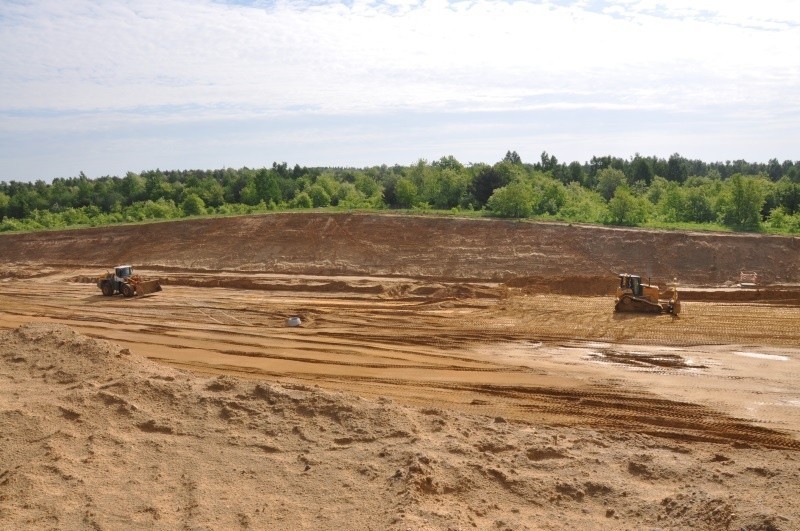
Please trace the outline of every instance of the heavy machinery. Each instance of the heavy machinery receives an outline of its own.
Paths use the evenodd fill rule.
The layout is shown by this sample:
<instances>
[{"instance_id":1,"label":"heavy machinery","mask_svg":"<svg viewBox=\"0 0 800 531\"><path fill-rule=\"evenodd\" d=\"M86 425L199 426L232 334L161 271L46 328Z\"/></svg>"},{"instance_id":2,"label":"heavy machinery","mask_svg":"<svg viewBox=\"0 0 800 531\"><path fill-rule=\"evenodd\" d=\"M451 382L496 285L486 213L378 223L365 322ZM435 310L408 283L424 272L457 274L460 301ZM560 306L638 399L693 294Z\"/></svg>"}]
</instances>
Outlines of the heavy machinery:
<instances>
[{"instance_id":1,"label":"heavy machinery","mask_svg":"<svg viewBox=\"0 0 800 531\"><path fill-rule=\"evenodd\" d=\"M624 273L619 274L620 283L616 291L615 312L665 313L680 314L681 306L676 285L671 286L662 292L658 287L649 283L643 284L640 276Z\"/></svg>"},{"instance_id":2,"label":"heavy machinery","mask_svg":"<svg viewBox=\"0 0 800 531\"><path fill-rule=\"evenodd\" d=\"M114 268L114 272L107 272L105 275L98 278L97 285L105 296L112 296L117 293L120 293L126 297L132 297L135 295L142 295L162 291L162 288L158 280L144 280L140 276L135 274L131 265L121 265Z\"/></svg>"}]
</instances>

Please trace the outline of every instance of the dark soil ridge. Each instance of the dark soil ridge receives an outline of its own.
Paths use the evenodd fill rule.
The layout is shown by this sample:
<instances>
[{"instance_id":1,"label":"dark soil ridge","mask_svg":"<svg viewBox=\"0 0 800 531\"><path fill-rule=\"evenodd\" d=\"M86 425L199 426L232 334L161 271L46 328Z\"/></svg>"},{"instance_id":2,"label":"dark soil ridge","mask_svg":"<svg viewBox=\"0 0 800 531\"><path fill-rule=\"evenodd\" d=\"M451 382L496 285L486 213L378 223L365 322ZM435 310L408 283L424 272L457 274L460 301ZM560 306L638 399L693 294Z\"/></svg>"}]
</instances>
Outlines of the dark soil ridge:
<instances>
[{"instance_id":1,"label":"dark soil ridge","mask_svg":"<svg viewBox=\"0 0 800 531\"><path fill-rule=\"evenodd\" d=\"M0 234L0 263L24 263L90 266L105 269L124 262L156 269L190 271L242 271L321 275L376 275L460 281L494 281L525 284L527 279L551 278L568 287L572 278L579 284L596 284L621 272L638 273L661 285L676 279L683 286L719 286L738 281L740 271L756 271L764 284L800 284L800 238L756 234L665 231L486 219L474 219L359 213L283 213L263 215L203 219L16 234ZM586 286L576 287L575 292L586 292Z\"/></svg>"}]
</instances>

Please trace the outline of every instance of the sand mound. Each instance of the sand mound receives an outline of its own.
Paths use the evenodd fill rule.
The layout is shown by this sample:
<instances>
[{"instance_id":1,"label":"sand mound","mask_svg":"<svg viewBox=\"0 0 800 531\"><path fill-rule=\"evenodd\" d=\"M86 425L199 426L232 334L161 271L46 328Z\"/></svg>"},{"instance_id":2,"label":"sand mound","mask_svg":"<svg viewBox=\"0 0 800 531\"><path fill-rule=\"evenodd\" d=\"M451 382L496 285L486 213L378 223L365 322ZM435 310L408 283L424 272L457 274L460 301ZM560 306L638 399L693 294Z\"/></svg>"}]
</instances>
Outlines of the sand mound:
<instances>
[{"instance_id":1,"label":"sand mound","mask_svg":"<svg viewBox=\"0 0 800 531\"><path fill-rule=\"evenodd\" d=\"M794 452L732 445L680 444L640 435L551 426L511 423L500 417L477 417L439 410L404 407L387 400L367 400L308 387L241 380L229 376L204 378L157 364L106 341L83 336L64 326L29 324L0 334L0 528L116 529L135 528L268 529L536 529L593 528L794 529L800 522L795 493L800 480L800 464Z\"/></svg>"}]
</instances>

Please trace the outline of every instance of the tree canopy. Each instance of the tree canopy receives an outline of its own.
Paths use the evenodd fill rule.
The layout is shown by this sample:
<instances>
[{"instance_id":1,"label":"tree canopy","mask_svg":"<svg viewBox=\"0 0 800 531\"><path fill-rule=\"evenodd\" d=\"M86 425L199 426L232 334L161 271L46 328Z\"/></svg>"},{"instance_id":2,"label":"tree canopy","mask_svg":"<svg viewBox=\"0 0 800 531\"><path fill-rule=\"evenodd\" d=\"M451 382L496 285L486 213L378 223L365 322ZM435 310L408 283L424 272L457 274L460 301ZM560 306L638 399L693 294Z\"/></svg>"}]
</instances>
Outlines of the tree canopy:
<instances>
[{"instance_id":1,"label":"tree canopy","mask_svg":"<svg viewBox=\"0 0 800 531\"><path fill-rule=\"evenodd\" d=\"M271 167L230 169L163 171L159 169L91 179L81 172L77 177L32 182L0 181L0 231L29 230L177 218L188 216L245 214L280 209L402 209L455 212L523 219L530 218L606 224L699 228L800 233L800 161L751 163L741 160L710 163L687 159L676 153L666 159L636 155L628 159L610 156L594 156L587 162L562 162L544 150L535 163L525 163L517 152L509 149L501 160L493 164L464 164L449 155L430 163L422 158L413 164L359 168L310 168L274 162Z\"/></svg>"}]
</instances>

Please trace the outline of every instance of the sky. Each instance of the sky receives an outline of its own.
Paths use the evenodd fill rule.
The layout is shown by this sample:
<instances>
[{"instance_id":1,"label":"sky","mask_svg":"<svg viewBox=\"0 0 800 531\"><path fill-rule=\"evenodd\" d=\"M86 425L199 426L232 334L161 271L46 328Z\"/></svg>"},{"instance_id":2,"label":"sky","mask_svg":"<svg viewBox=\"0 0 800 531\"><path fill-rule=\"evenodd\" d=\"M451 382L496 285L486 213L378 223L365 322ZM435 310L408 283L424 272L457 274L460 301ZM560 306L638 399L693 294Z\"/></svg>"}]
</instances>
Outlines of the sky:
<instances>
[{"instance_id":1,"label":"sky","mask_svg":"<svg viewBox=\"0 0 800 531\"><path fill-rule=\"evenodd\" d=\"M273 161L312 167L410 164L452 155L463 163L495 163L512 149L526 162L537 162L544 150L562 162L587 161L593 156L680 155L709 162L742 159L754 162L800 160L800 10L794 0L606 0L554 1L448 0L276 0L0 0L0 182L76 177L81 171L91 178L151 170L211 169L272 166Z\"/></svg>"}]
</instances>

